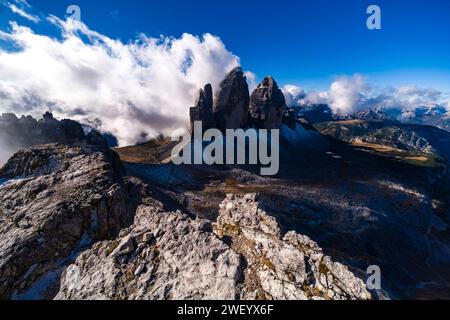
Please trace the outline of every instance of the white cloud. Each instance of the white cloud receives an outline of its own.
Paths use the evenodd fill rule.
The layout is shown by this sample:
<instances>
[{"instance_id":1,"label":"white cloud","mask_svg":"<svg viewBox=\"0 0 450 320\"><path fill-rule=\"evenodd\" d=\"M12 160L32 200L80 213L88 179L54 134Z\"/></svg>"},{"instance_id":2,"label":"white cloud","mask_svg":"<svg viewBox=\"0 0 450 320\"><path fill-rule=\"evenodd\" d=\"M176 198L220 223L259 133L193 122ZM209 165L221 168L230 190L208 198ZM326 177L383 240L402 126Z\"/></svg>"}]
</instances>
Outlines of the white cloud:
<instances>
[{"instance_id":1,"label":"white cloud","mask_svg":"<svg viewBox=\"0 0 450 320\"><path fill-rule=\"evenodd\" d=\"M396 107L401 106L402 109L408 110L412 110L418 107L442 103L443 93L437 90L429 88L421 88L415 85L406 85L398 88L391 94L390 99L386 99L382 104L382 106L389 107Z\"/></svg>"},{"instance_id":2,"label":"white cloud","mask_svg":"<svg viewBox=\"0 0 450 320\"><path fill-rule=\"evenodd\" d=\"M328 104L334 113L344 115L350 114L371 108L393 108L405 111L412 111L419 107L440 105L446 107L450 110L450 102L448 102L448 95L431 88L422 88L415 85L406 85L395 88L392 87L378 88L367 83L361 75L356 74L352 76L344 76L336 78L332 83L329 90L320 92L313 91L307 92L303 98L299 100L297 105ZM288 90L285 91L289 94Z\"/></svg>"},{"instance_id":3,"label":"white cloud","mask_svg":"<svg viewBox=\"0 0 450 320\"><path fill-rule=\"evenodd\" d=\"M37 16L27 12L22 8L20 8L14 4L10 3L11 2L6 2L5 4L13 13L17 14L26 19L35 23L36 23L40 22L40 18ZM27 1L21 0L16 0L15 2L25 7L29 8L30 6Z\"/></svg>"},{"instance_id":4,"label":"white cloud","mask_svg":"<svg viewBox=\"0 0 450 320\"><path fill-rule=\"evenodd\" d=\"M300 105L300 101L305 97L305 91L300 87L295 85L289 84L285 85L281 89L285 97L287 106L289 107L296 106Z\"/></svg>"},{"instance_id":5,"label":"white cloud","mask_svg":"<svg viewBox=\"0 0 450 320\"><path fill-rule=\"evenodd\" d=\"M31 6L28 2L27 0L14 0L15 2L16 3L23 6L27 8L31 8Z\"/></svg>"},{"instance_id":6,"label":"white cloud","mask_svg":"<svg viewBox=\"0 0 450 320\"><path fill-rule=\"evenodd\" d=\"M307 93L305 97L300 101L300 105L306 105L325 104L329 104L329 93L324 91L312 91Z\"/></svg>"},{"instance_id":7,"label":"white cloud","mask_svg":"<svg viewBox=\"0 0 450 320\"><path fill-rule=\"evenodd\" d=\"M351 77L343 76L335 79L331 85L329 91L312 91L306 92L298 86L292 85L287 85L282 88L289 106L296 106L322 104L328 104L335 114L346 114L353 113L364 107L365 95L369 90L369 86L364 81L363 77L360 75L355 75Z\"/></svg>"},{"instance_id":8,"label":"white cloud","mask_svg":"<svg viewBox=\"0 0 450 320\"><path fill-rule=\"evenodd\" d=\"M246 77L249 88L250 93L253 92L254 88L255 90L257 86L257 78L256 74L250 71L247 71L243 73Z\"/></svg>"},{"instance_id":9,"label":"white cloud","mask_svg":"<svg viewBox=\"0 0 450 320\"><path fill-rule=\"evenodd\" d=\"M34 33L31 29L12 23L10 32L0 33L0 37L16 43L20 48L19 52L8 52L0 49L0 112L9 112L39 115L49 109L58 117L69 117L83 122L94 121L100 130L108 131L117 136L121 146L143 141L160 133L170 135L173 130L187 126L190 106L194 104L199 88L210 82L215 89L228 71L239 65L239 58L227 50L219 38L209 34L198 37L184 33L180 38L166 37L155 39L142 35L134 42L126 44L90 30L86 25L72 19L65 22L53 16L48 20L61 30L62 40Z\"/></svg>"},{"instance_id":10,"label":"white cloud","mask_svg":"<svg viewBox=\"0 0 450 320\"><path fill-rule=\"evenodd\" d=\"M355 75L352 77L345 77L345 76L337 78L332 84L330 88L329 95L330 107L334 113L339 114L347 114L355 112L362 108L364 98L367 93L369 88L361 75Z\"/></svg>"}]
</instances>

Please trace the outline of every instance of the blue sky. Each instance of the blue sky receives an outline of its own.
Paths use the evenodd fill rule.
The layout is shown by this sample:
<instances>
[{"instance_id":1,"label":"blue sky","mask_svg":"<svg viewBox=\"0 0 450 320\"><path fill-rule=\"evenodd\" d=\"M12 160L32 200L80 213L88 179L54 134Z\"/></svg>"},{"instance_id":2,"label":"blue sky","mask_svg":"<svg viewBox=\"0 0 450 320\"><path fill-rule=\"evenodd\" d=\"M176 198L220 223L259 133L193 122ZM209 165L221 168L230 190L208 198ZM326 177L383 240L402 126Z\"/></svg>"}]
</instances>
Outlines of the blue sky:
<instances>
[{"instance_id":1,"label":"blue sky","mask_svg":"<svg viewBox=\"0 0 450 320\"><path fill-rule=\"evenodd\" d=\"M90 28L108 36L127 42L141 32L156 37L161 34L179 37L184 31L198 36L208 32L220 37L230 51L240 57L244 69L253 71L259 78L269 73L282 83L294 83L310 89L321 89L327 86L332 78L338 75L360 73L379 85L396 85L412 83L423 86L433 87L447 91L450 80L450 0L409 1L403 0L376 1L356 0L282 0L278 1L256 0L230 0L226 1L196 0L185 1L175 0L95 0L28 0L34 13L52 14L63 18L68 4L78 4L82 10L82 19ZM366 8L371 4L380 5L382 12L382 31L371 31L366 28ZM25 25L34 23L18 17L2 6L0 10L0 29L7 28L8 21L13 19ZM38 32L49 33L45 25L32 26Z\"/></svg>"}]
</instances>

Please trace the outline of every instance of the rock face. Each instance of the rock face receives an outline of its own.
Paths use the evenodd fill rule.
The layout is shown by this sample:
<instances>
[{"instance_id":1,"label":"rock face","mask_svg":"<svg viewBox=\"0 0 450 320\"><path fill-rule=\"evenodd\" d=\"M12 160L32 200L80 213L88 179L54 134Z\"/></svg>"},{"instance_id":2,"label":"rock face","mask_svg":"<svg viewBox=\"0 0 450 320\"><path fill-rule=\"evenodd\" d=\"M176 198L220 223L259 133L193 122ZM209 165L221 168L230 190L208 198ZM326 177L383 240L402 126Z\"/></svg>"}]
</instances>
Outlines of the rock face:
<instances>
[{"instance_id":1,"label":"rock face","mask_svg":"<svg viewBox=\"0 0 450 320\"><path fill-rule=\"evenodd\" d=\"M37 120L30 116L23 116L19 118L14 114L9 113L0 115L0 167L18 150L38 145L42 145L52 143L57 143L69 145L83 142L84 143L92 144L99 147L108 148L107 142L101 134L93 130L86 136L81 124L76 121L65 119L60 121L54 118L50 112L46 112L41 120Z\"/></svg>"},{"instance_id":2,"label":"rock face","mask_svg":"<svg viewBox=\"0 0 450 320\"><path fill-rule=\"evenodd\" d=\"M198 101L195 107L190 108L190 123L191 133L194 129L194 122L201 121L203 125L203 130L205 131L211 128L217 128L222 131L229 129L244 129L248 127L254 127L260 129L279 129L283 123L292 129L295 129L296 125L295 111L287 108L284 95L272 77L266 77L253 92L250 99L249 95L247 82L241 68L236 68L229 73L225 79L221 82L219 92L213 102L212 86L208 84L200 92Z\"/></svg>"},{"instance_id":3,"label":"rock face","mask_svg":"<svg viewBox=\"0 0 450 320\"><path fill-rule=\"evenodd\" d=\"M249 102L249 91L247 82L242 69L239 67L231 71L221 83L220 88L217 94L214 105L214 112L216 127L223 131L227 129L235 129L244 128L247 122Z\"/></svg>"},{"instance_id":4,"label":"rock face","mask_svg":"<svg viewBox=\"0 0 450 320\"><path fill-rule=\"evenodd\" d=\"M66 119L59 121L53 118L52 114L48 112L39 121L30 116L23 116L19 119L13 114L2 114L0 117L0 138L4 141L8 142L9 141L15 145L24 148L36 145L51 143L56 143L71 144L82 141L85 137L84 132L80 124L75 121Z\"/></svg>"},{"instance_id":5,"label":"rock face","mask_svg":"<svg viewBox=\"0 0 450 320\"><path fill-rule=\"evenodd\" d=\"M258 86L251 95L249 108L250 120L252 124L258 128L271 129L279 129L283 121L283 117L288 110L287 109L286 103L284 95L278 86L275 80L271 77L266 77Z\"/></svg>"},{"instance_id":6,"label":"rock face","mask_svg":"<svg viewBox=\"0 0 450 320\"><path fill-rule=\"evenodd\" d=\"M82 254L73 265L69 266L61 278L61 290L55 299L237 299L237 288L242 266L242 262L237 254L232 251L211 232L211 224L204 220L193 220L178 212L164 212L161 204L156 203L140 207L137 212L134 226L122 231L118 240L98 243L90 250Z\"/></svg>"},{"instance_id":7,"label":"rock face","mask_svg":"<svg viewBox=\"0 0 450 320\"><path fill-rule=\"evenodd\" d=\"M265 299L370 299L370 295L364 288L364 283L358 279L342 265L331 261L310 238L291 232L282 237L277 221L259 209L256 194L243 196L230 196L221 204L218 222L214 227L206 220L193 220L179 212L164 212L161 205L154 201L140 207L137 212L134 225L122 231L117 240L101 242L79 256L75 263L66 269L61 279L61 287L56 299Z\"/></svg>"},{"instance_id":8,"label":"rock face","mask_svg":"<svg viewBox=\"0 0 450 320\"><path fill-rule=\"evenodd\" d=\"M220 237L229 241L232 249L243 256L248 266L244 272L243 289L241 293L243 299L353 299L370 299L371 296L362 280L355 277L344 265L332 261L330 257L326 256L315 242L306 236L291 231L283 233L277 220L263 209L267 200L259 200L257 194L248 194L244 196L229 195L221 205L218 220L214 230Z\"/></svg>"},{"instance_id":9,"label":"rock face","mask_svg":"<svg viewBox=\"0 0 450 320\"><path fill-rule=\"evenodd\" d=\"M62 270L82 249L94 241L115 237L121 229L131 224L135 210L139 201L139 188L133 179L127 180L122 179L123 170L117 155L111 151L97 148L89 145L71 146L55 144L33 148L16 153L0 171L0 200L0 299L12 298L16 299L53 298L52 290L57 289L58 276Z\"/></svg>"},{"instance_id":10,"label":"rock face","mask_svg":"<svg viewBox=\"0 0 450 320\"><path fill-rule=\"evenodd\" d=\"M97 131L95 130L91 130L86 136L86 143L90 145L95 146L102 149L108 149L109 147L107 142L103 136Z\"/></svg>"},{"instance_id":11,"label":"rock face","mask_svg":"<svg viewBox=\"0 0 450 320\"><path fill-rule=\"evenodd\" d=\"M207 130L211 128L214 128L215 124L213 110L213 92L211 84L207 84L204 88L200 90L199 97L198 101L196 106L190 109L191 132L193 132L194 126L194 121L201 121L203 126L203 130Z\"/></svg>"}]
</instances>

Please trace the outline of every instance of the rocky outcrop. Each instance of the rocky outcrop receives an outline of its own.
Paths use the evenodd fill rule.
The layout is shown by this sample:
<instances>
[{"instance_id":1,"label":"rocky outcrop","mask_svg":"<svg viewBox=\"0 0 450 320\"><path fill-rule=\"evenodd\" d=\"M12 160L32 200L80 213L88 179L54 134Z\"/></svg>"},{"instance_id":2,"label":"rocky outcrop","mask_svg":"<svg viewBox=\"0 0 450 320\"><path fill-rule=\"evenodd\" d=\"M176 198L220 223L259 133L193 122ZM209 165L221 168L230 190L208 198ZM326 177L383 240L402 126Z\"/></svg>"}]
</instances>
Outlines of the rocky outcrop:
<instances>
[{"instance_id":1,"label":"rocky outcrop","mask_svg":"<svg viewBox=\"0 0 450 320\"><path fill-rule=\"evenodd\" d=\"M244 196L228 195L224 202L220 205L220 211L215 230L218 235L229 242L232 249L244 257L247 267L244 273L243 289L241 293L243 299L327 299L370 299L371 297L363 281L357 278L343 265L332 261L331 257L326 256L318 245L308 237L292 231L283 233L278 220L264 210L266 200L260 200L256 194L248 194Z\"/></svg>"},{"instance_id":2,"label":"rocky outcrop","mask_svg":"<svg viewBox=\"0 0 450 320\"><path fill-rule=\"evenodd\" d=\"M100 242L80 256L75 263L67 268L61 279L61 288L56 299L202 299L236 299L238 295L237 289L242 266L242 262L237 254L232 251L211 232L212 228L211 223L205 220L194 220L178 212L164 212L161 204L151 203L140 207L137 212L134 226L122 231L119 238L114 241Z\"/></svg>"},{"instance_id":3,"label":"rocky outcrop","mask_svg":"<svg viewBox=\"0 0 450 320\"><path fill-rule=\"evenodd\" d=\"M287 108L284 94L278 86L275 80L271 77L267 77L263 80L249 97L247 82L241 68L236 68L229 73L225 79L221 82L219 91L214 102L213 100L212 87L208 84L200 92L198 101L195 107L190 108L190 123L191 133L194 129L194 122L198 121L202 122L204 132L211 128L217 128L222 131L229 129L244 129L248 127L254 127L260 129L279 129L283 123L292 129L295 129L296 125L295 111Z\"/></svg>"},{"instance_id":4,"label":"rocky outcrop","mask_svg":"<svg viewBox=\"0 0 450 320\"><path fill-rule=\"evenodd\" d=\"M91 130L86 136L86 140L85 138L86 143L90 145L95 146L102 149L107 149L110 147L109 146L106 140L99 132L95 130Z\"/></svg>"},{"instance_id":5,"label":"rocky outcrop","mask_svg":"<svg viewBox=\"0 0 450 320\"><path fill-rule=\"evenodd\" d=\"M82 249L97 240L114 238L120 230L132 223L135 210L140 200L140 191L142 187L135 179L122 179L123 170L120 161L114 152L89 145L69 146L54 144L34 148L16 153L0 171L0 214L0 298L28 299L33 298L53 298L52 290L57 290L60 272Z\"/></svg>"},{"instance_id":6,"label":"rocky outcrop","mask_svg":"<svg viewBox=\"0 0 450 320\"><path fill-rule=\"evenodd\" d=\"M247 122L249 102L249 91L247 82L242 69L239 67L231 71L221 83L219 90L215 99L214 108L215 123L217 128L223 131L227 129L235 129L244 128Z\"/></svg>"},{"instance_id":7,"label":"rocky outcrop","mask_svg":"<svg viewBox=\"0 0 450 320\"><path fill-rule=\"evenodd\" d=\"M0 117L0 139L6 143L17 146L21 148L50 143L54 143L71 144L83 141L85 137L82 126L76 121L66 119L59 121L55 119L51 113L47 112L39 121L30 116L23 116L19 119L13 114L2 114Z\"/></svg>"},{"instance_id":8,"label":"rocky outcrop","mask_svg":"<svg viewBox=\"0 0 450 320\"><path fill-rule=\"evenodd\" d=\"M215 126L213 110L213 92L211 84L207 84L204 88L200 90L198 102L197 102L196 106L190 109L190 123L191 133L194 129L194 121L201 121L204 132L205 131Z\"/></svg>"},{"instance_id":9,"label":"rocky outcrop","mask_svg":"<svg viewBox=\"0 0 450 320\"><path fill-rule=\"evenodd\" d=\"M61 279L61 287L56 299L285 299L370 299L370 294L364 289L364 284L342 265L331 261L314 242L304 236L291 232L283 236L275 219L258 209L259 203L255 194L243 196L230 196L221 204L218 222L214 226L206 220L198 219L194 220L179 212L164 212L162 205L154 201L141 206L137 211L134 225L122 231L117 240L100 242L79 256L75 263L66 269Z\"/></svg>"},{"instance_id":10,"label":"rocky outcrop","mask_svg":"<svg viewBox=\"0 0 450 320\"><path fill-rule=\"evenodd\" d=\"M284 95L274 79L271 77L266 77L258 86L251 95L249 108L250 120L253 125L258 128L269 129L279 129L283 121L283 117L288 110L287 109L286 103Z\"/></svg>"}]
</instances>

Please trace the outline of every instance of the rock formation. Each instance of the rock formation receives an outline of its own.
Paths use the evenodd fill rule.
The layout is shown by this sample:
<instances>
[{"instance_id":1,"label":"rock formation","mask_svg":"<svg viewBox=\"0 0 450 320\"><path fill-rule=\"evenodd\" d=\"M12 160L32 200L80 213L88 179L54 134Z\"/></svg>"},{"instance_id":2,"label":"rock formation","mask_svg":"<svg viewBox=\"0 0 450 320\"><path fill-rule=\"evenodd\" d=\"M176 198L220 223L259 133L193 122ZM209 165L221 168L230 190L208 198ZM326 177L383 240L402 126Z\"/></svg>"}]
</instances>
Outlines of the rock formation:
<instances>
[{"instance_id":1,"label":"rock formation","mask_svg":"<svg viewBox=\"0 0 450 320\"><path fill-rule=\"evenodd\" d=\"M98 148L108 149L109 147L107 142L103 136L97 131L95 130L91 130L86 136L86 140L85 138L86 143L90 145L100 147Z\"/></svg>"},{"instance_id":2,"label":"rock formation","mask_svg":"<svg viewBox=\"0 0 450 320\"><path fill-rule=\"evenodd\" d=\"M215 126L213 110L213 92L211 84L207 84L204 88L200 90L198 102L197 102L196 106L190 109L190 124L191 132L193 132L194 122L197 121L202 121L203 130L207 130Z\"/></svg>"},{"instance_id":3,"label":"rock formation","mask_svg":"<svg viewBox=\"0 0 450 320\"><path fill-rule=\"evenodd\" d=\"M249 91L245 76L240 67L237 67L231 71L221 83L220 87L215 99L213 108L215 119L215 123L217 128L223 131L227 129L233 129L244 128L247 122L249 102Z\"/></svg>"},{"instance_id":4,"label":"rock formation","mask_svg":"<svg viewBox=\"0 0 450 320\"><path fill-rule=\"evenodd\" d=\"M261 199L255 194L248 194L243 196L233 195L228 195L221 205L215 231L222 238L228 240L232 249L243 256L248 265L244 272L243 289L240 294L242 299L272 299L283 300L298 299L302 300L311 299L338 299L370 299L371 297L363 281L355 277L344 265L332 261L330 257L326 256L318 245L308 237L292 231L284 231L275 217L269 214L264 210L267 199Z\"/></svg>"},{"instance_id":5,"label":"rock formation","mask_svg":"<svg viewBox=\"0 0 450 320\"><path fill-rule=\"evenodd\" d=\"M19 119L13 114L2 114L0 117L0 137L2 140L23 148L48 143L56 143L71 144L82 141L85 137L82 126L76 121L66 119L59 121L55 119L51 113L47 112L39 122L30 116L23 116Z\"/></svg>"},{"instance_id":6,"label":"rock formation","mask_svg":"<svg viewBox=\"0 0 450 320\"><path fill-rule=\"evenodd\" d=\"M0 214L0 299L52 298L56 294L51 292L58 289L59 274L68 262L94 241L115 237L121 229L132 223L135 210L140 200L138 184L132 179L122 179L123 169L119 159L115 153L106 149L99 150L93 146L86 145L74 146L53 144L34 148L16 153L0 171Z\"/></svg>"},{"instance_id":7,"label":"rock formation","mask_svg":"<svg viewBox=\"0 0 450 320\"><path fill-rule=\"evenodd\" d=\"M249 127L255 127L261 129L279 129L283 123L292 129L296 126L295 112L287 108L284 96L273 77L266 77L253 92L250 99L249 95L247 82L241 68L234 68L221 83L218 93L213 102L212 88L210 84L206 85L204 89L200 90L199 98L196 106L190 109L190 127L193 132L194 121L201 121L203 125L203 131L212 128L217 128L223 131L227 129L236 129Z\"/></svg>"},{"instance_id":8,"label":"rock formation","mask_svg":"<svg viewBox=\"0 0 450 320\"><path fill-rule=\"evenodd\" d=\"M363 281L357 278L343 265L331 261L311 239L291 231L283 236L275 219L260 209L256 194L250 194L245 196L229 196L221 205L217 224L213 225L207 220L198 219L194 220L179 212L164 212L160 203L154 201L140 207L137 211L134 225L122 231L116 240L97 243L93 248L81 254L75 262L65 270L61 279L61 287L56 299L269 299L370 299L371 295L365 288Z\"/></svg>"},{"instance_id":9,"label":"rock formation","mask_svg":"<svg viewBox=\"0 0 450 320\"><path fill-rule=\"evenodd\" d=\"M161 203L154 202L140 207L137 211L135 223L132 227L123 230L116 240L97 243L93 248L83 253L61 276L61 287L56 299L140 299L237 299L237 288L242 262L237 254L232 251L211 232L212 227L210 222L203 220L193 220L178 212L164 212Z\"/></svg>"},{"instance_id":10,"label":"rock formation","mask_svg":"<svg viewBox=\"0 0 450 320\"><path fill-rule=\"evenodd\" d=\"M286 104L285 98L282 92L279 88L275 80L271 77L266 77L258 86L251 95L249 108L250 120L253 125L258 128L271 129L279 129L282 123L284 114L288 111Z\"/></svg>"}]
</instances>

